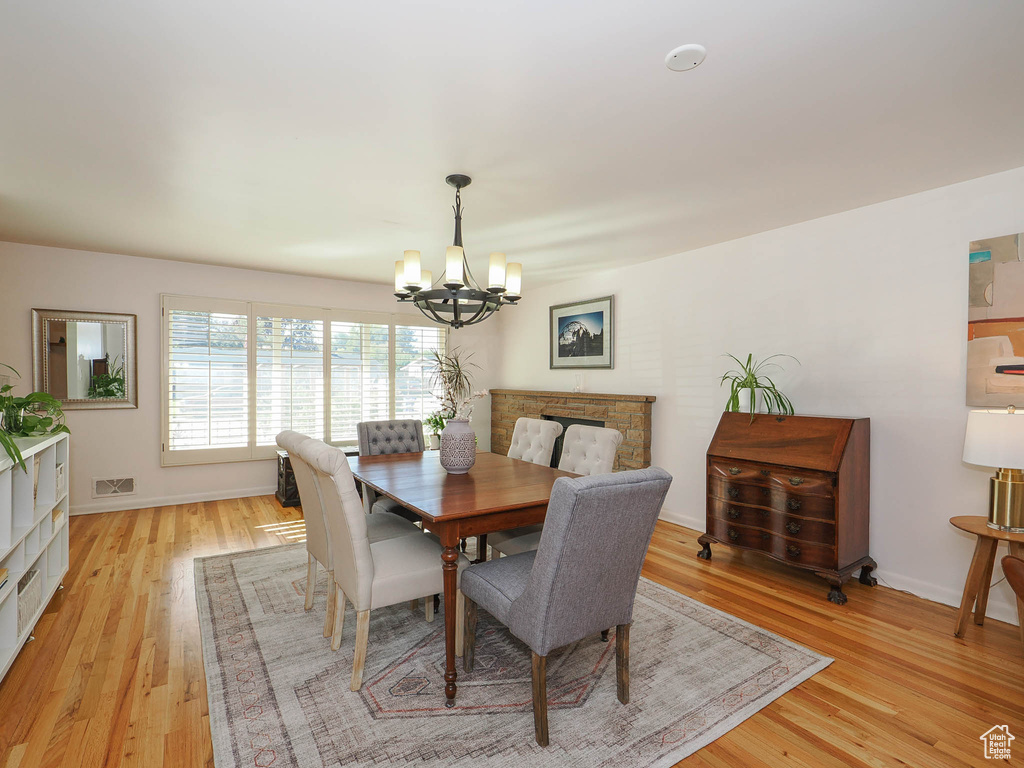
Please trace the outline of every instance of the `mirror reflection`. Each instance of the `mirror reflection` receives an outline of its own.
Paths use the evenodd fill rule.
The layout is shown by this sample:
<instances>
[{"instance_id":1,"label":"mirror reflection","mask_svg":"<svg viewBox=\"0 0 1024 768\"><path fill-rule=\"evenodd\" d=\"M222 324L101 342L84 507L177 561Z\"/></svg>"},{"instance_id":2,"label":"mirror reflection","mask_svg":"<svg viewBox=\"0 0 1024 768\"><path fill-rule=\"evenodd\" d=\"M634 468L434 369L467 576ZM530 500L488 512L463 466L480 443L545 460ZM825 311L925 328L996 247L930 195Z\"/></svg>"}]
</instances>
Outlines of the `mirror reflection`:
<instances>
[{"instance_id":1,"label":"mirror reflection","mask_svg":"<svg viewBox=\"0 0 1024 768\"><path fill-rule=\"evenodd\" d=\"M132 314L44 309L33 309L33 383L36 390L47 393L60 400L64 410L136 408L138 403L136 373L136 316Z\"/></svg>"},{"instance_id":2,"label":"mirror reflection","mask_svg":"<svg viewBox=\"0 0 1024 768\"><path fill-rule=\"evenodd\" d=\"M47 320L47 363L49 393L59 399L123 399L127 397L124 365L126 344L124 324L59 320Z\"/></svg>"}]
</instances>

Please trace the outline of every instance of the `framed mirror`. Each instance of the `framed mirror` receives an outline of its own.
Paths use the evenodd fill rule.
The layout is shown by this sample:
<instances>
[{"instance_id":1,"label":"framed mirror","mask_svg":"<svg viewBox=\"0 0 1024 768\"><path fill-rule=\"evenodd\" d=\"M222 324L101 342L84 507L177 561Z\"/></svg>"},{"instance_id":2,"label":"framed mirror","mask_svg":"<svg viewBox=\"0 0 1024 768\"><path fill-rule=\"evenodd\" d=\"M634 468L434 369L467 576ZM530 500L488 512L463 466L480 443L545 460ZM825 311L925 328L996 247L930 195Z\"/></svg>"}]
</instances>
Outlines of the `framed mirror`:
<instances>
[{"instance_id":1,"label":"framed mirror","mask_svg":"<svg viewBox=\"0 0 1024 768\"><path fill-rule=\"evenodd\" d=\"M43 309L33 309L33 381L35 390L45 392L60 400L64 410L87 409L137 408L136 315L108 313Z\"/></svg>"}]
</instances>

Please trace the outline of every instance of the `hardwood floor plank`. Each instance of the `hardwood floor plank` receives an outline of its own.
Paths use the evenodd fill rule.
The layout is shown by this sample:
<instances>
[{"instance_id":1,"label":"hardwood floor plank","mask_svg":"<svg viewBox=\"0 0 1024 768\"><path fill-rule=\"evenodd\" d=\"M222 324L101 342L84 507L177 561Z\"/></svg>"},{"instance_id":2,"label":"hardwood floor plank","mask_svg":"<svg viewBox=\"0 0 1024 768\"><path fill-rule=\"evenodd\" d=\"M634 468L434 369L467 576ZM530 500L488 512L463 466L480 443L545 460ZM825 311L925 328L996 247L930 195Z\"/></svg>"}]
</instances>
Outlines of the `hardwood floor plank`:
<instances>
[{"instance_id":1,"label":"hardwood floor plank","mask_svg":"<svg viewBox=\"0 0 1024 768\"><path fill-rule=\"evenodd\" d=\"M833 664L682 763L702 767L875 768L893 766L987 766L978 737L993 725L1006 723L1014 734L1024 734L1024 664L1016 628L990 619L981 628L970 622L963 640L952 637L956 611L894 590L851 583L848 604L839 607L825 601L826 583L750 554L715 545L711 562L696 559L698 532L659 521L643 574L684 594L834 658ZM0 767L9 768L80 766L214 766L194 585L194 557L291 542L296 531L281 525L302 521L300 508L283 509L269 496L75 517L71 518L70 565L64 588L51 602L35 630L36 640L25 647L0 687Z\"/></svg>"}]
</instances>

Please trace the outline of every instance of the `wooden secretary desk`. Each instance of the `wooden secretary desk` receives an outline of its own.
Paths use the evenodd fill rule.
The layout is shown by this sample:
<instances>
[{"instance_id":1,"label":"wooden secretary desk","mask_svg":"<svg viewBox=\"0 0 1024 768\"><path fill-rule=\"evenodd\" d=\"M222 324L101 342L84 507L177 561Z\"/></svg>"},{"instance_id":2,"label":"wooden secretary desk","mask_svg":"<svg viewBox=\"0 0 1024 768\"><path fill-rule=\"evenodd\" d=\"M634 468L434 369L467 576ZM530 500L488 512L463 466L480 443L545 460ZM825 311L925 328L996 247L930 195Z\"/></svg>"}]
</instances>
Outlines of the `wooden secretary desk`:
<instances>
[{"instance_id":1,"label":"wooden secretary desk","mask_svg":"<svg viewBox=\"0 0 1024 768\"><path fill-rule=\"evenodd\" d=\"M841 586L859 568L861 583L873 586L876 582L870 573L877 565L869 555L869 419L788 416L726 412L722 416L707 453L707 532L698 539L703 548L697 556L710 561L712 542L760 552L780 562L811 571L829 583L828 599L837 605L847 602Z\"/></svg>"}]
</instances>

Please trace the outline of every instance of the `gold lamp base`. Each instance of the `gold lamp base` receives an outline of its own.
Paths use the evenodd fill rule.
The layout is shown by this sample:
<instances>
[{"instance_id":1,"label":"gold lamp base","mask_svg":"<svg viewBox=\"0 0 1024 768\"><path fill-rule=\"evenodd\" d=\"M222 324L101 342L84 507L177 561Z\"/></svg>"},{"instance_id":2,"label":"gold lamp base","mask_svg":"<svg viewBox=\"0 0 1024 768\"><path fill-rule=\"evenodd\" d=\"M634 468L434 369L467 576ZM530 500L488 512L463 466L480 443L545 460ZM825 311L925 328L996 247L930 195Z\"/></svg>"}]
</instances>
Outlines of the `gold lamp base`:
<instances>
[{"instance_id":1,"label":"gold lamp base","mask_svg":"<svg viewBox=\"0 0 1024 768\"><path fill-rule=\"evenodd\" d=\"M1011 533L1024 533L1024 470L1000 468L990 480L990 507L988 527Z\"/></svg>"}]
</instances>

